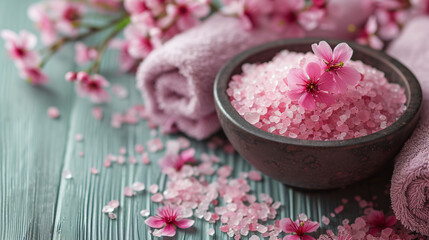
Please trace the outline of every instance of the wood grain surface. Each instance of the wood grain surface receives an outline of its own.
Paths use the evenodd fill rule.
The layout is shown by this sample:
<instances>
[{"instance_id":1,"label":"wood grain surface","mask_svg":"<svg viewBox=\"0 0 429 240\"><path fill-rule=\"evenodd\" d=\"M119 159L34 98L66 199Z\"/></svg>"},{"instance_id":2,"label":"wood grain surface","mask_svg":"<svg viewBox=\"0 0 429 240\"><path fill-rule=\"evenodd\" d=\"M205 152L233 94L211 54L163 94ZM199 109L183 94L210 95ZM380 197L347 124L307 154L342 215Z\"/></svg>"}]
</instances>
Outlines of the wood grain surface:
<instances>
[{"instance_id":1,"label":"wood grain surface","mask_svg":"<svg viewBox=\"0 0 429 240\"><path fill-rule=\"evenodd\" d=\"M126 86L130 93L128 98L121 100L113 96L111 104L101 105L104 111L103 121L98 121L93 118L91 111L94 105L87 100L76 97L73 85L64 81L64 75L67 71L76 69L72 47L66 47L48 65L46 71L52 79L48 85L40 87L34 87L19 78L17 71L7 56L4 48L0 47L0 239L10 240L17 239L154 239L150 234L143 217L138 214L143 209L150 209L153 214L158 206L150 203L150 195L145 192L130 198L125 197L123 193L125 187L136 181L144 182L148 186L154 183L159 184L162 190L166 182L166 177L161 174L157 162L162 152L150 154L151 164L147 166L140 163L133 165L127 163L122 166L115 165L110 168L101 167L103 160L109 153L118 154L120 147L126 147L130 156L134 156L134 144L145 144L152 137L146 121L134 126L125 126L120 129L110 127L111 113L125 111L127 107L142 102L141 97L135 88L134 76L117 74L118 62L115 52L110 54L102 64L101 69L110 82ZM321 231L340 223L345 218L352 219L360 215L362 211L352 199L356 194L368 198L377 195L379 207L387 210L391 201L384 192L391 176L391 168L387 167L373 178L343 189L327 191L308 191L290 188L265 176L263 182L250 182L253 194L266 193L283 203L279 217L295 217L302 212L307 213L312 219L320 221L323 214L327 216L341 203L341 199L345 197L350 199L343 212L333 219L328 227L323 227ZM3 0L0 3L0 29L8 28L13 30L28 29L35 32L33 25L26 15L27 8L34 0L21 0L17 1ZM220 150L207 149L206 143L193 141L193 145L197 150L197 155L204 152L216 154L226 163L233 167L233 176L253 168L237 154L230 155ZM214 227L202 220L197 220L193 229L179 232L175 239L229 239L227 235L218 230L219 224L214 225L216 232L213 237L206 234L207 228ZM120 200L121 206L116 220L111 220L100 210L112 199ZM47 116L46 111L49 106L56 106L61 112L60 118L54 121ZM61 175L64 170L72 171L73 178L69 180L63 179ZM75 142L75 136L78 132L84 134L84 142ZM95 167L100 170L100 174L96 176L90 174L90 167ZM160 136L165 140L178 136ZM84 157L79 157L79 152L84 152Z\"/></svg>"}]
</instances>

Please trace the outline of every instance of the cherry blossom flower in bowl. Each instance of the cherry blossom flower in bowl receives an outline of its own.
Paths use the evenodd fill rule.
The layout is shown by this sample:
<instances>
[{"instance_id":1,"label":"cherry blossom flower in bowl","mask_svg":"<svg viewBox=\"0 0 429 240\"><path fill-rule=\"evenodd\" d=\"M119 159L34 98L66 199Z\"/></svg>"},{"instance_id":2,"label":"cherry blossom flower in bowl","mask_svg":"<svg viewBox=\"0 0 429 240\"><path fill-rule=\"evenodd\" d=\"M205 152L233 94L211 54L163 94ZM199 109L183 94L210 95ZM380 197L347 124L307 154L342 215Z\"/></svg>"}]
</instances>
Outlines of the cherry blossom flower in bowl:
<instances>
[{"instance_id":1,"label":"cherry blossom flower in bowl","mask_svg":"<svg viewBox=\"0 0 429 240\"><path fill-rule=\"evenodd\" d=\"M315 55L321 59L326 65L325 67L325 71L331 74L335 80L336 86L336 92L342 93L346 91L349 85L354 86L361 78L360 73L355 69L346 65L347 61L351 59L353 52L352 48L348 44L344 43L338 44L333 51L329 44L325 41L320 41L319 44L312 44L312 49Z\"/></svg>"},{"instance_id":2,"label":"cherry blossom flower in bowl","mask_svg":"<svg viewBox=\"0 0 429 240\"><path fill-rule=\"evenodd\" d=\"M322 70L321 66L318 63L312 62L307 65L304 73L304 70L296 68L291 70L285 80L289 86L290 90L288 94L291 100L297 100L301 106L307 109L313 110L316 106L316 102L324 103L328 106L335 102L334 97L330 93L335 87L335 83L331 74L329 74Z\"/></svg>"}]
</instances>

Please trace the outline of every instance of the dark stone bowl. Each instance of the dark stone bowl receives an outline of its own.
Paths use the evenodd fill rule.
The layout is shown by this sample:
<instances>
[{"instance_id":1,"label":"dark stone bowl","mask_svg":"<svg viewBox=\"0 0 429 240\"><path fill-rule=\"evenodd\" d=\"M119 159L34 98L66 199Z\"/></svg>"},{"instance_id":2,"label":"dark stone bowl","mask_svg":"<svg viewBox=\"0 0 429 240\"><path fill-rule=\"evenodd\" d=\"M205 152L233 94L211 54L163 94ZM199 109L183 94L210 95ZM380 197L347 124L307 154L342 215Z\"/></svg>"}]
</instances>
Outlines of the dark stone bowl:
<instances>
[{"instance_id":1,"label":"dark stone bowl","mask_svg":"<svg viewBox=\"0 0 429 240\"><path fill-rule=\"evenodd\" d=\"M238 114L231 104L226 92L231 76L242 73L241 66L245 63L259 63L270 61L279 52L285 49L297 52L306 52L311 51L311 44L318 42L323 39L289 39L264 44L245 51L241 53L227 63L220 71L217 76L214 87L215 103L218 116L224 132L234 147L241 155L245 159L257 169L269 176L288 185L309 189L326 189L342 187L368 177L373 174L388 162L393 160L394 156L399 152L405 142L410 136L418 121L422 99L422 93L421 88L415 76L401 63L383 53L352 42L346 42L354 49L353 60L359 60L384 72L387 79L404 87L407 98L405 113L392 125L376 133L362 137L347 140L335 141L321 141L294 139L272 134L254 127ZM335 40L326 40L332 47L343 41Z\"/></svg>"}]
</instances>

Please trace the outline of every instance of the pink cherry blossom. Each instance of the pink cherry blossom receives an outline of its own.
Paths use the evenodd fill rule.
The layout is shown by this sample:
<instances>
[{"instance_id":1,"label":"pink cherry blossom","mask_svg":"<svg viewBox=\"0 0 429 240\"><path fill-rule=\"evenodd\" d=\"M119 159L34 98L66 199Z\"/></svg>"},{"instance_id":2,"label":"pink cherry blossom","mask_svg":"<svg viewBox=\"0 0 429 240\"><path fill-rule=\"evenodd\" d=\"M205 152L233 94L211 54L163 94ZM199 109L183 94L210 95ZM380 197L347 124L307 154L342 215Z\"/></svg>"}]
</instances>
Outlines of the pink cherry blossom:
<instances>
[{"instance_id":1,"label":"pink cherry blossom","mask_svg":"<svg viewBox=\"0 0 429 240\"><path fill-rule=\"evenodd\" d=\"M408 18L407 14L408 14L406 10L387 10L389 9L378 8L375 13L375 15L377 18L379 25L378 35L384 40L391 40L398 36L400 32L401 28Z\"/></svg>"},{"instance_id":2,"label":"pink cherry blossom","mask_svg":"<svg viewBox=\"0 0 429 240\"><path fill-rule=\"evenodd\" d=\"M272 19L272 25L274 29L280 32L284 32L288 37L300 37L304 36L305 30L312 30L316 28L321 20L325 14L325 10L316 6L311 8L305 9L305 0L274 0L274 15Z\"/></svg>"},{"instance_id":3,"label":"pink cherry blossom","mask_svg":"<svg viewBox=\"0 0 429 240\"><path fill-rule=\"evenodd\" d=\"M395 224L397 220L396 220L395 216L391 216L385 217L383 212L381 211L373 210L368 216L367 222L370 227L368 233L374 235L382 231L383 229L391 227Z\"/></svg>"},{"instance_id":4,"label":"pink cherry blossom","mask_svg":"<svg viewBox=\"0 0 429 240\"><path fill-rule=\"evenodd\" d=\"M19 73L21 77L22 78L26 80L30 83L34 85L41 85L47 83L49 80L48 76L44 73L42 71L38 66L34 66L28 65L18 64L18 67Z\"/></svg>"},{"instance_id":5,"label":"pink cherry blossom","mask_svg":"<svg viewBox=\"0 0 429 240\"><path fill-rule=\"evenodd\" d=\"M32 5L28 8L28 15L31 20L35 22L36 26L39 30L41 35L42 43L49 46L53 44L58 38L58 34L56 29L55 22L50 14L51 12L55 11L49 2L40 2Z\"/></svg>"},{"instance_id":6,"label":"pink cherry blossom","mask_svg":"<svg viewBox=\"0 0 429 240\"><path fill-rule=\"evenodd\" d=\"M116 40L114 40L110 42L110 46L112 49L116 49L120 51L119 60L120 71L125 72L133 71L137 66L139 62L138 59L136 59L129 54L129 50L130 42L126 40L114 39Z\"/></svg>"},{"instance_id":7,"label":"pink cherry blossom","mask_svg":"<svg viewBox=\"0 0 429 240\"><path fill-rule=\"evenodd\" d=\"M56 13L59 15L55 16L56 18L56 26L57 30L66 35L72 36L76 36L79 32L78 28L86 10L85 6L82 3L58 0L51 3L56 5Z\"/></svg>"},{"instance_id":8,"label":"pink cherry blossom","mask_svg":"<svg viewBox=\"0 0 429 240\"><path fill-rule=\"evenodd\" d=\"M196 0L176 0L174 4L169 4L166 9L168 17L171 19L175 19L177 26L180 31L184 31L195 26L199 23L199 19L207 16L210 12L210 8L209 6L210 0L202 0L204 1Z\"/></svg>"},{"instance_id":9,"label":"pink cherry blossom","mask_svg":"<svg viewBox=\"0 0 429 240\"><path fill-rule=\"evenodd\" d=\"M360 32L358 37L356 40L359 44L367 45L375 49L382 49L384 44L378 37L376 34L378 28L376 18L372 16L368 20L366 24L364 29Z\"/></svg>"},{"instance_id":10,"label":"pink cherry blossom","mask_svg":"<svg viewBox=\"0 0 429 240\"><path fill-rule=\"evenodd\" d=\"M24 30L17 34L15 32L8 30L4 30L1 32L1 36L5 41L5 46L7 51L10 57L16 62L20 62L25 65L38 65L40 61L40 57L38 53L34 51L37 43L37 39L36 36Z\"/></svg>"},{"instance_id":11,"label":"pink cherry blossom","mask_svg":"<svg viewBox=\"0 0 429 240\"><path fill-rule=\"evenodd\" d=\"M135 25L131 25L126 28L124 32L125 38L129 41L128 52L130 56L136 59L142 59L146 57L149 53L162 44L159 38L155 36L151 36L149 30L142 29Z\"/></svg>"},{"instance_id":12,"label":"pink cherry blossom","mask_svg":"<svg viewBox=\"0 0 429 240\"><path fill-rule=\"evenodd\" d=\"M310 233L316 231L319 227L319 223L308 220L298 220L294 222L291 218L285 218L281 220L280 221L280 228L286 233L291 233L294 235L288 235L283 238L283 240L315 240L315 238L308 235L305 235L305 233Z\"/></svg>"},{"instance_id":13,"label":"pink cherry blossom","mask_svg":"<svg viewBox=\"0 0 429 240\"><path fill-rule=\"evenodd\" d=\"M224 0L223 3L224 7L222 9L222 13L229 15L237 16L240 20L243 26L247 31L253 28L258 27L261 17L265 17L272 13L273 9L273 2L270 0L244 0L240 1L230 0Z\"/></svg>"},{"instance_id":14,"label":"pink cherry blossom","mask_svg":"<svg viewBox=\"0 0 429 240\"><path fill-rule=\"evenodd\" d=\"M101 103L110 101L110 97L109 93L104 89L109 86L109 82L102 76L97 74L92 76L89 76L85 74L80 73L80 78L78 75L78 81L76 86L76 90L79 96L84 97L88 97L95 103Z\"/></svg>"},{"instance_id":15,"label":"pink cherry blossom","mask_svg":"<svg viewBox=\"0 0 429 240\"><path fill-rule=\"evenodd\" d=\"M158 212L156 216L149 217L145 222L149 227L156 228L161 230L161 236L174 236L176 233L176 227L181 229L185 229L190 227L194 224L194 220L187 219L181 217L181 213L180 208L169 205L163 206L165 207L158 208Z\"/></svg>"},{"instance_id":16,"label":"pink cherry blossom","mask_svg":"<svg viewBox=\"0 0 429 240\"><path fill-rule=\"evenodd\" d=\"M341 43L336 46L332 52L332 49L326 41L322 41L318 44L312 44L312 49L316 56L320 58L326 64L325 69L328 73L332 75L335 81L336 85L336 91L343 94L347 89L348 85L354 86L361 78L360 74L356 69L344 65L350 60L353 53L352 48L345 43Z\"/></svg>"},{"instance_id":17,"label":"pink cherry blossom","mask_svg":"<svg viewBox=\"0 0 429 240\"><path fill-rule=\"evenodd\" d=\"M84 43L80 42L79 42L75 44L75 50L76 54L75 59L76 63L80 65L83 65L91 61L95 60L98 56L98 51L94 48L86 46Z\"/></svg>"},{"instance_id":18,"label":"pink cherry blossom","mask_svg":"<svg viewBox=\"0 0 429 240\"><path fill-rule=\"evenodd\" d=\"M330 105L334 102L334 98L329 92L333 90L335 86L331 74L323 72L321 66L317 63L312 62L307 65L305 72L301 69L295 68L290 70L289 74L285 80L288 85L290 89L288 96L293 100L298 100L299 104L305 108L312 110L315 109L316 102L325 103L326 105Z\"/></svg>"},{"instance_id":19,"label":"pink cherry blossom","mask_svg":"<svg viewBox=\"0 0 429 240\"><path fill-rule=\"evenodd\" d=\"M121 0L89 0L89 3L94 7L97 9L109 11L113 11L121 8Z\"/></svg>"}]
</instances>

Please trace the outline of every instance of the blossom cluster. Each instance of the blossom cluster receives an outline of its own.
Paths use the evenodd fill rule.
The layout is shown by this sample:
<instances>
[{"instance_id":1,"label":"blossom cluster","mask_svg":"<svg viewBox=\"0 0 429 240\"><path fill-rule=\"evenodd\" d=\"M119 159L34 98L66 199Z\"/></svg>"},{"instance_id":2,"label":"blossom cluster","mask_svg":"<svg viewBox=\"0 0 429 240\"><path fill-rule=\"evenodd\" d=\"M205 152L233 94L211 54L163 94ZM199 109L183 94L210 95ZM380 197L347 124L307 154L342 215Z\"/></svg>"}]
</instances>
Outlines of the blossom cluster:
<instances>
[{"instance_id":1,"label":"blossom cluster","mask_svg":"<svg viewBox=\"0 0 429 240\"><path fill-rule=\"evenodd\" d=\"M35 85L48 83L48 77L42 70L50 58L67 43L75 43L75 61L81 66L90 64L85 71L89 74L100 74L99 66L107 49L115 49L120 51L120 70L124 72L134 72L138 65L142 61L154 50L176 35L197 25L212 13L216 12L238 18L245 29L250 30L257 28L271 28L276 31L284 33L288 37L304 37L310 30L336 28L327 20L336 14L333 7L329 7L329 0L221 0L218 6L218 1L206 0L83 0L79 1L63 0L46 0L31 5L28 10L28 16L35 24L40 33L41 41L45 47L38 53L35 49L37 40L34 35L26 31L22 31L18 34L8 30L3 31L1 35L4 40L10 56L14 60L22 78ZM372 13L365 26L349 25L349 31L355 34L357 43L365 44L377 49L383 48L384 44L397 36L405 22L416 15L429 14L429 0L369 0L363 2ZM103 41L89 46L85 44L85 39L102 32L109 32ZM100 101L96 98L89 98L96 102ZM120 38L122 32L124 37Z\"/></svg>"},{"instance_id":2,"label":"blossom cluster","mask_svg":"<svg viewBox=\"0 0 429 240\"><path fill-rule=\"evenodd\" d=\"M314 110L316 106L316 102L325 103L328 107L335 102L332 93L344 93L349 85L354 86L361 79L361 75L355 68L345 65L351 58L353 51L346 43L341 43L336 46L333 51L326 41L322 41L318 44L313 44L312 48L319 61L311 62L307 64L305 70L298 68L291 69L285 80L290 89L287 95L293 100L297 100L301 106L307 109Z\"/></svg>"}]
</instances>

